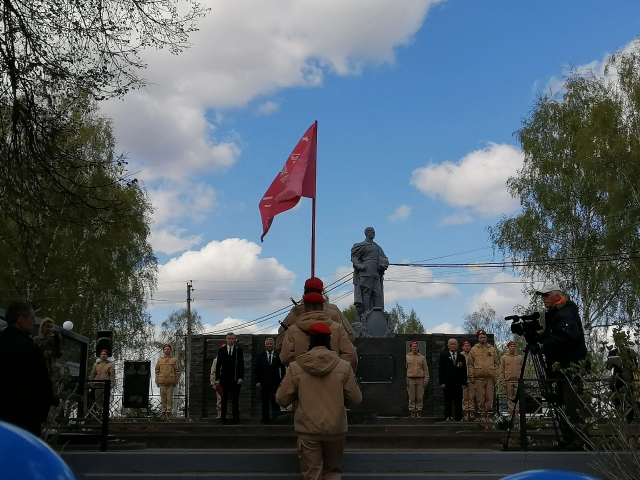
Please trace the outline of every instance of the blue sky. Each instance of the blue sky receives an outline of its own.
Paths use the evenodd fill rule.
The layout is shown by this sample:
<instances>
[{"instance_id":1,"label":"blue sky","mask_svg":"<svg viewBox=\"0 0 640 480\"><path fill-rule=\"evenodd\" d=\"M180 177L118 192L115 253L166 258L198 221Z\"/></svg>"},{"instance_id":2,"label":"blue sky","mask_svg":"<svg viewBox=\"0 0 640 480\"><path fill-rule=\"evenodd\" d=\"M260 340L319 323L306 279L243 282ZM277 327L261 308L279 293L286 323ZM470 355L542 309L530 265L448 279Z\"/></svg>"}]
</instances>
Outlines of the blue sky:
<instances>
[{"instance_id":1,"label":"blue sky","mask_svg":"<svg viewBox=\"0 0 640 480\"><path fill-rule=\"evenodd\" d=\"M192 38L192 49L177 57L154 51L146 52L148 88L103 105L103 111L113 119L119 149L127 152L155 207L152 242L160 262L158 290L149 306L153 321L159 323L175 308L184 307L186 280L193 280L195 307L211 331L228 329L288 305L290 296L297 299L310 272L310 202L304 199L296 209L277 216L264 243L260 244L261 226L257 204L302 134L315 120L319 121L317 199L317 273L328 284L349 273L351 245L362 240L364 227L375 226L378 241L393 264L442 257L438 262L457 263L502 260L490 247L486 227L517 211L517 203L508 196L503 182L516 172L523 159L513 135L541 92L558 89L568 65L600 67L607 54L628 46L640 33L640 2L629 1L601 2L594 1L360 0L319 2L311 0L206 0L212 9ZM451 331L459 328L465 316L486 301L503 315L523 301L520 282L509 273L475 269L421 269L396 267L387 274L387 311L397 301L407 310L414 308L428 330ZM331 293L341 306L348 306L347 285ZM265 332L273 330L277 317L244 330Z\"/></svg>"}]
</instances>

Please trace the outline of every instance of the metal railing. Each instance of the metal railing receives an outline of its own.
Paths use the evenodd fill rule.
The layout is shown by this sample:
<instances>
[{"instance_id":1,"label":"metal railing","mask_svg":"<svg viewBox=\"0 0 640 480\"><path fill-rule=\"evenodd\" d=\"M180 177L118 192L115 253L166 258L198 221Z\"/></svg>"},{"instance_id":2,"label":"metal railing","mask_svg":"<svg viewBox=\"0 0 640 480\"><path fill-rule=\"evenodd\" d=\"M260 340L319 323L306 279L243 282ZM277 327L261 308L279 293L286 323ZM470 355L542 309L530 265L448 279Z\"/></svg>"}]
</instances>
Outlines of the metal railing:
<instances>
[{"instance_id":1,"label":"metal railing","mask_svg":"<svg viewBox=\"0 0 640 480\"><path fill-rule=\"evenodd\" d=\"M96 426L94 419L99 427L99 434L100 451L107 452L110 413L111 393L111 380L95 380L73 379L67 382L67 386L76 385L72 390L60 393L61 403L56 412L55 425L52 429L55 443L61 443L60 439L70 439L72 435L81 435L88 436L95 435L94 431ZM94 391L93 400L87 401L91 396L87 390Z\"/></svg>"}]
</instances>

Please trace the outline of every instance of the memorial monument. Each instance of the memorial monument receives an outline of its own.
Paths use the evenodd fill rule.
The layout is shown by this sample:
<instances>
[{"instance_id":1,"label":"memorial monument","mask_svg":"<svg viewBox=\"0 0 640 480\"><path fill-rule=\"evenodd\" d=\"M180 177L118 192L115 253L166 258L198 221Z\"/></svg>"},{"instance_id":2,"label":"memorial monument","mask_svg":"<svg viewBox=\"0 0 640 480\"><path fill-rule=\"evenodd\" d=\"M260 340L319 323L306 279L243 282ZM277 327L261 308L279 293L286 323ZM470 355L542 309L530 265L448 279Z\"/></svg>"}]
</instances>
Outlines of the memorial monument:
<instances>
[{"instance_id":1,"label":"memorial monument","mask_svg":"<svg viewBox=\"0 0 640 480\"><path fill-rule=\"evenodd\" d=\"M353 328L355 337L393 337L394 333L389 314L384 311L384 274L389 266L389 262L382 248L374 242L375 232L374 227L366 227L365 232L365 241L354 244L351 250L351 259L354 269L353 279L354 287L354 305L356 309L357 321L353 324Z\"/></svg>"}]
</instances>

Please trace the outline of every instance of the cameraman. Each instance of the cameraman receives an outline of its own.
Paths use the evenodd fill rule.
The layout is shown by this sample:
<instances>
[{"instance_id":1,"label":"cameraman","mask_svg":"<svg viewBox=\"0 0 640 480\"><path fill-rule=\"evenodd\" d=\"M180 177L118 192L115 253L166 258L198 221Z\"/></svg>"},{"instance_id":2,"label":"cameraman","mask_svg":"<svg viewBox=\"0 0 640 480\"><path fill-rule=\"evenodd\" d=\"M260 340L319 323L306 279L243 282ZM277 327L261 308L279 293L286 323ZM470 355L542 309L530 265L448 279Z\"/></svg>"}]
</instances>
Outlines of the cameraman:
<instances>
[{"instance_id":1,"label":"cameraman","mask_svg":"<svg viewBox=\"0 0 640 480\"><path fill-rule=\"evenodd\" d=\"M582 421L579 411L581 407L581 401L576 390L581 388L579 380L575 390L564 370L587 358L587 349L585 344L583 328L577 305L566 297L558 285L551 284L545 284L535 293L541 296L546 307L544 332L539 336L536 343L532 344L530 351L534 353L543 353L546 358L550 380L556 380L556 402L559 407L565 407L566 416L574 427ZM565 419L564 415L560 415L560 427L564 442L564 447L569 450L583 450L584 443ZM558 370L552 367L558 362Z\"/></svg>"}]
</instances>

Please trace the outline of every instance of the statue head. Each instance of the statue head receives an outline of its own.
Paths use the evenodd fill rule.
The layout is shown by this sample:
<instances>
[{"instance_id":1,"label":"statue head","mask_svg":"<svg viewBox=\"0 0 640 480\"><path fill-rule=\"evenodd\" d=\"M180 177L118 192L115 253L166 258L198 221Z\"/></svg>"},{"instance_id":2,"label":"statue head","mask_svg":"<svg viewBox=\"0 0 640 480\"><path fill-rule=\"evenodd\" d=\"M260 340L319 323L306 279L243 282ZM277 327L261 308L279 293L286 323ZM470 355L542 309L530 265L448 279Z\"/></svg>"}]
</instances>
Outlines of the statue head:
<instances>
[{"instance_id":1,"label":"statue head","mask_svg":"<svg viewBox=\"0 0 640 480\"><path fill-rule=\"evenodd\" d=\"M373 240L375 237L375 231L373 227L366 227L364 231L366 239L369 240Z\"/></svg>"}]
</instances>

